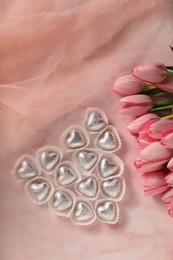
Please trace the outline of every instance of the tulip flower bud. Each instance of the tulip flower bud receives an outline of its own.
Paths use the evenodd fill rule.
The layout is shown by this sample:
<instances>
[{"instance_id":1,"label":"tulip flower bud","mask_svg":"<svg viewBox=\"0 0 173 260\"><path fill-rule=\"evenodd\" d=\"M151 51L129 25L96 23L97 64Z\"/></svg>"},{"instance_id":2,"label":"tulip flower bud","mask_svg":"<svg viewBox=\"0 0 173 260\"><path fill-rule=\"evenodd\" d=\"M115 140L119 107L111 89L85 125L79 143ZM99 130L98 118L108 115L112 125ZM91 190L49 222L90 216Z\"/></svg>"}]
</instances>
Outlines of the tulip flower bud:
<instances>
[{"instance_id":1,"label":"tulip flower bud","mask_svg":"<svg viewBox=\"0 0 173 260\"><path fill-rule=\"evenodd\" d=\"M149 136L147 131L141 131L143 132L139 133L137 140L140 147L141 148L143 149L153 142L157 141L157 140Z\"/></svg>"},{"instance_id":2,"label":"tulip flower bud","mask_svg":"<svg viewBox=\"0 0 173 260\"><path fill-rule=\"evenodd\" d=\"M172 150L173 146L173 129L171 129L171 130L162 135L162 137L160 143L168 148L171 148Z\"/></svg>"},{"instance_id":3,"label":"tulip flower bud","mask_svg":"<svg viewBox=\"0 0 173 260\"><path fill-rule=\"evenodd\" d=\"M165 179L167 183L170 187L173 187L173 172L171 172L165 176Z\"/></svg>"},{"instance_id":4,"label":"tulip flower bud","mask_svg":"<svg viewBox=\"0 0 173 260\"><path fill-rule=\"evenodd\" d=\"M142 175L147 173L148 172L161 170L163 167L165 162L166 164L167 160L161 161L157 161L155 162L151 161L151 162L141 159L139 159L135 161L134 164L137 169L138 172Z\"/></svg>"},{"instance_id":5,"label":"tulip flower bud","mask_svg":"<svg viewBox=\"0 0 173 260\"><path fill-rule=\"evenodd\" d=\"M165 204L169 204L173 199L173 188L168 189L166 192L165 191L161 198L164 203Z\"/></svg>"},{"instance_id":6,"label":"tulip flower bud","mask_svg":"<svg viewBox=\"0 0 173 260\"><path fill-rule=\"evenodd\" d=\"M141 127L147 122L152 119L156 119L160 118L156 115L151 113L147 114L141 116L130 123L128 124L127 128L131 134L139 134Z\"/></svg>"},{"instance_id":7,"label":"tulip flower bud","mask_svg":"<svg viewBox=\"0 0 173 260\"><path fill-rule=\"evenodd\" d=\"M167 166L167 168L171 171L173 171L173 158L171 158L168 163Z\"/></svg>"},{"instance_id":8,"label":"tulip flower bud","mask_svg":"<svg viewBox=\"0 0 173 260\"><path fill-rule=\"evenodd\" d=\"M144 87L144 82L136 78L132 75L127 75L117 79L114 84L113 87L113 91L118 94L122 96L127 96L136 94L140 92Z\"/></svg>"},{"instance_id":9,"label":"tulip flower bud","mask_svg":"<svg viewBox=\"0 0 173 260\"><path fill-rule=\"evenodd\" d=\"M166 78L160 83L155 84L157 88L159 88L168 92L173 93L173 77L168 77Z\"/></svg>"},{"instance_id":10,"label":"tulip flower bud","mask_svg":"<svg viewBox=\"0 0 173 260\"><path fill-rule=\"evenodd\" d=\"M158 116L157 118L153 118L144 123L142 127L141 125L140 131L138 137L138 143L140 147L140 148L144 149L146 147L151 143L154 142L159 141L159 139L151 138L153 137L149 136L149 131L148 131L150 126L155 122L157 122L159 120Z\"/></svg>"},{"instance_id":11,"label":"tulip flower bud","mask_svg":"<svg viewBox=\"0 0 173 260\"><path fill-rule=\"evenodd\" d=\"M145 95L138 94L140 95L135 95L124 97L120 99L120 112L125 115L134 116L140 116L146 113L152 108L153 104L153 102L151 98Z\"/></svg>"},{"instance_id":12,"label":"tulip flower bud","mask_svg":"<svg viewBox=\"0 0 173 260\"><path fill-rule=\"evenodd\" d=\"M154 196L164 192L169 189L169 188L165 180L165 172L159 171L155 171L157 172L149 172L145 174L140 177L141 181L141 183L144 187L144 192L145 196Z\"/></svg>"},{"instance_id":13,"label":"tulip flower bud","mask_svg":"<svg viewBox=\"0 0 173 260\"><path fill-rule=\"evenodd\" d=\"M140 79L147 82L155 84L155 83L159 83L163 81L166 77L165 73L167 72L166 68L163 64L159 63L153 63L151 64L143 65L139 65L134 68L132 72L133 75L139 79Z\"/></svg>"},{"instance_id":14,"label":"tulip flower bud","mask_svg":"<svg viewBox=\"0 0 173 260\"><path fill-rule=\"evenodd\" d=\"M149 135L152 137L157 139L162 138L163 134L172 129L173 129L173 120L168 119L164 118L158 121L153 123L149 128Z\"/></svg>"},{"instance_id":15,"label":"tulip flower bud","mask_svg":"<svg viewBox=\"0 0 173 260\"><path fill-rule=\"evenodd\" d=\"M158 142L153 142L150 144L140 152L140 157L145 160L149 162L166 161L170 160L173 154L173 151L170 149L165 147Z\"/></svg>"},{"instance_id":16,"label":"tulip flower bud","mask_svg":"<svg viewBox=\"0 0 173 260\"><path fill-rule=\"evenodd\" d=\"M158 142L152 142L140 152L140 158L134 162L135 165L138 170L139 171L144 173L152 171L156 171L162 169L165 163L166 163L169 161L173 154L173 151L163 146Z\"/></svg>"}]
</instances>

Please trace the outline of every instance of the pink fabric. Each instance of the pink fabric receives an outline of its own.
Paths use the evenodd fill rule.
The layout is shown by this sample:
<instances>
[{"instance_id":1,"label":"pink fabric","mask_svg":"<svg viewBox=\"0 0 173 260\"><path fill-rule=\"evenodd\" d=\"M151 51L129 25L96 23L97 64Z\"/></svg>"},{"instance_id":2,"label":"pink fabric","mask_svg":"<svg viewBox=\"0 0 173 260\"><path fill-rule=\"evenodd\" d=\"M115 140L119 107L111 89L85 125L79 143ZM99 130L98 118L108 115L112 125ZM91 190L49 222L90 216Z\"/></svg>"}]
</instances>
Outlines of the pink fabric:
<instances>
[{"instance_id":1,"label":"pink fabric","mask_svg":"<svg viewBox=\"0 0 173 260\"><path fill-rule=\"evenodd\" d=\"M149 258L171 260L173 255L172 244L172 219L167 216L166 209L155 200L145 198L137 180L133 164L137 154L137 147L135 139L127 133L126 126L131 120L119 114L119 97L112 93L112 85L116 78L130 73L133 67L140 63L159 62L171 65L173 56L168 47L172 42L173 24L172 19L173 5L171 0L148 0L144 1L134 0L87 0L39 0L35 1L27 0L0 0L0 7L0 134L0 199L1 203L0 218L0 259L7 260L17 260L30 259L34 260L103 259L138 259L143 260ZM113 124L117 127L123 140L123 147L119 153L125 162L127 183L128 189L126 198L121 205L121 219L118 227L110 227L101 223L89 228L78 228L69 222L51 215L47 210L35 206L27 199L21 186L15 182L10 174L13 165L18 157L24 153L34 153L38 147L48 144L58 144L58 137L66 127L83 119L84 108L88 106L98 106L106 112Z\"/></svg>"}]
</instances>

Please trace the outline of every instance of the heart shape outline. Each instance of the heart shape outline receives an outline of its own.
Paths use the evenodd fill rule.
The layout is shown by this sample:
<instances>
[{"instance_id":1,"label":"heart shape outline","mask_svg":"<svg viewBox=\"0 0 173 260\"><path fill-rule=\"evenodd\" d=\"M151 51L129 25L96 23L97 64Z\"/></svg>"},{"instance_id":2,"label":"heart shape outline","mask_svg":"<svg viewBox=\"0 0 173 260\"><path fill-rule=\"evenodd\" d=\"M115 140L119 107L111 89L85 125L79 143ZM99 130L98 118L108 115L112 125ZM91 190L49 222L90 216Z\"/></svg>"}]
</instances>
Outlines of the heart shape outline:
<instances>
[{"instance_id":1,"label":"heart shape outline","mask_svg":"<svg viewBox=\"0 0 173 260\"><path fill-rule=\"evenodd\" d=\"M84 171L77 176L80 178L80 179L76 180L69 185L67 185L67 190L69 193L70 191L68 188L69 187L72 185L76 185L79 181L81 178L82 176L83 181L86 177L87 176L93 176L89 174L93 171L95 171L94 170L96 166L98 167L99 158L101 157L99 153L101 152L103 154L104 151L106 154L107 155L113 155L111 154L115 151L105 151L96 146L96 142L95 144L94 142L95 148L95 149L83 147L82 148L70 150L65 149L64 148L65 152L71 151L69 152L73 152L73 155L78 150L87 149L96 151L97 155L98 155L98 159L96 163L93 168L89 171ZM113 126L109 125L106 126L106 127L101 130L103 131L98 131L98 135L95 140L95 143L97 138L98 139L102 132L103 133L105 130L105 128L109 129L111 128L116 130ZM101 196L105 197L104 201L112 200L102 194L101 193L100 186L99 184L99 190L98 194L100 194L102 195ZM76 201L78 200L79 202L79 199L85 201L85 199L88 204L89 202L89 198L87 197L82 198L76 197L78 198ZM71 217L73 213L73 208L68 215L67 213L68 217L72 218ZM77 222L77 223L74 224L81 225L87 225L91 223L89 222L82 224ZM100 177L102 176L98 175L99 180L103 181L108 179L108 178L100 179L102 178ZM36 180L39 176L38 177L34 177L34 178L28 181L28 183L31 182L32 184L32 180L36 178ZM94 132L87 131L91 134L96 134L96 132L92 133ZM42 170L43 173L46 173L41 169L39 169L40 175ZM61 189L65 188L66 186L62 186ZM74 162L74 165L77 169L77 166ZM55 171L52 171L54 177ZM113 176L110 176L109 178L110 179L115 176ZM115 203L115 199L112 199L113 202ZM74 194L75 197L73 198L75 201L76 196ZM95 204L96 205L99 200L97 200ZM103 222L109 223L109 221L105 221ZM51 199L48 199L48 205L50 200ZM38 202L34 202L33 200L34 203L39 204ZM110 224L115 224L112 222L110 222ZM59 165L59 164L55 167L57 168ZM54 188L52 184L51 188L53 188ZM122 198L122 197L118 200L120 201ZM39 178L43 178L44 180L43 176ZM93 218L91 222L92 224L93 220ZM122 145L119 142L120 146ZM117 178L119 176L117 175L116 175ZM97 176L93 175L97 178ZM48 181L46 180L45 178L46 181L47 183ZM53 189L51 189L52 192ZM94 210L93 212L95 213ZM96 219L96 214L95 217ZM48 173L47 175L49 175ZM88 143L89 145L89 142ZM27 193L27 190L26 191ZM81 197L81 194L80 195ZM93 204L93 201L92 202ZM91 205L92 207L92 204Z\"/></svg>"}]
</instances>

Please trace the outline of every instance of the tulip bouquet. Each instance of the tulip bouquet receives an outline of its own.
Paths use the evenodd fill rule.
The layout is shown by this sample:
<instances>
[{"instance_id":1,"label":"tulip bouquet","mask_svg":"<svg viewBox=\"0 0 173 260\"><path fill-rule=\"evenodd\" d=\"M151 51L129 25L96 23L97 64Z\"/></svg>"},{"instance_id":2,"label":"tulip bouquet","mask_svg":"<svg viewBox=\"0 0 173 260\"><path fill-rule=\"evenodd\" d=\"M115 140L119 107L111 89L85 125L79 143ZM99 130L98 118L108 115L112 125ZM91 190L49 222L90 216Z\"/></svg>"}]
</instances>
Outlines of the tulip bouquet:
<instances>
[{"instance_id":1,"label":"tulip bouquet","mask_svg":"<svg viewBox=\"0 0 173 260\"><path fill-rule=\"evenodd\" d=\"M113 91L121 96L120 103L120 110L122 114L130 116L137 117L127 127L129 132L136 137L139 148L139 156L134 163L138 173L140 174L140 179L144 189L144 194L147 196L154 196L159 194L163 202L168 208L168 214L173 217L173 120L173 116L172 112L173 106L173 83L173 67L164 65L159 63L152 63L154 64L140 65L135 67L130 75L124 76L116 80L113 86Z\"/></svg>"}]
</instances>

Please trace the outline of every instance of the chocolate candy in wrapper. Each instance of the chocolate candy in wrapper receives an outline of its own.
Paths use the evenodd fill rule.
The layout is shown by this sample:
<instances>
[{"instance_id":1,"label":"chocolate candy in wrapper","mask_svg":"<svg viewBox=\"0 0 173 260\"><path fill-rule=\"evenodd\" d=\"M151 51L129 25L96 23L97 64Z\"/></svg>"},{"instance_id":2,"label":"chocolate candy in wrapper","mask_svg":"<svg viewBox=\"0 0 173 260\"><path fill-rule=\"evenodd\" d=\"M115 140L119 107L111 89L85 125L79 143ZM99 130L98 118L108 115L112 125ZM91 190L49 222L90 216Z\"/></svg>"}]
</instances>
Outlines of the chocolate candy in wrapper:
<instances>
[{"instance_id":1,"label":"chocolate candy in wrapper","mask_svg":"<svg viewBox=\"0 0 173 260\"><path fill-rule=\"evenodd\" d=\"M78 151L73 154L73 160L77 167L85 173L87 174L93 170L96 167L98 159L99 159L99 155L97 151L98 150L87 148L84 149L79 151Z\"/></svg>"},{"instance_id":2,"label":"chocolate candy in wrapper","mask_svg":"<svg viewBox=\"0 0 173 260\"><path fill-rule=\"evenodd\" d=\"M108 179L113 177L111 176L117 176L117 177L122 175L124 171L124 164L122 160L117 156L111 153L112 154L108 153L110 154L102 154L99 160L97 170L99 177L103 178L104 179Z\"/></svg>"},{"instance_id":3,"label":"chocolate candy in wrapper","mask_svg":"<svg viewBox=\"0 0 173 260\"><path fill-rule=\"evenodd\" d=\"M87 130L91 133L97 133L105 128L108 123L108 120L104 112L98 108L93 108L91 107L86 109L86 113L84 123Z\"/></svg>"},{"instance_id":4,"label":"chocolate candy in wrapper","mask_svg":"<svg viewBox=\"0 0 173 260\"><path fill-rule=\"evenodd\" d=\"M68 161L64 161L60 163L56 169L54 175L54 179L56 184L62 186L67 186L71 185L76 181L79 179L79 173L75 166L72 162Z\"/></svg>"},{"instance_id":5,"label":"chocolate candy in wrapper","mask_svg":"<svg viewBox=\"0 0 173 260\"><path fill-rule=\"evenodd\" d=\"M32 179L27 182L25 186L25 190L27 194L29 196L33 203L40 205L46 203L49 199L51 196L53 192L53 186L49 181L42 177L37 177L33 179Z\"/></svg>"},{"instance_id":6,"label":"chocolate candy in wrapper","mask_svg":"<svg viewBox=\"0 0 173 260\"><path fill-rule=\"evenodd\" d=\"M121 148L121 140L119 135L117 131L114 126L108 125L99 135L96 139L95 142L95 147L101 149L102 151L109 152L114 152Z\"/></svg>"},{"instance_id":7,"label":"chocolate candy in wrapper","mask_svg":"<svg viewBox=\"0 0 173 260\"><path fill-rule=\"evenodd\" d=\"M76 150L81 149L88 146L90 141L87 131L82 127L79 125L73 125L71 126L65 130L63 134L61 135L60 140L61 145L62 149L66 151L67 152Z\"/></svg>"},{"instance_id":8,"label":"chocolate candy in wrapper","mask_svg":"<svg viewBox=\"0 0 173 260\"><path fill-rule=\"evenodd\" d=\"M36 157L38 161L43 172L48 175L52 174L54 172L55 168L60 162L63 156L61 151L58 147L54 146L46 146L37 150L36 155Z\"/></svg>"},{"instance_id":9,"label":"chocolate candy in wrapper","mask_svg":"<svg viewBox=\"0 0 173 260\"><path fill-rule=\"evenodd\" d=\"M74 224L79 225L88 225L94 222L96 218L96 216L94 210L91 204L87 201L82 199L78 199L78 201L77 201L73 211L71 215L71 220Z\"/></svg>"},{"instance_id":10,"label":"chocolate candy in wrapper","mask_svg":"<svg viewBox=\"0 0 173 260\"><path fill-rule=\"evenodd\" d=\"M40 169L36 161L33 156L27 155L23 155L22 157L18 159L16 163L12 172L12 173L18 181L25 181L35 177L41 174Z\"/></svg>"},{"instance_id":11,"label":"chocolate candy in wrapper","mask_svg":"<svg viewBox=\"0 0 173 260\"><path fill-rule=\"evenodd\" d=\"M116 224L118 222L119 216L119 208L117 203L116 203L112 200L105 200L103 199L96 202L95 211L96 211L96 215L99 220L108 224Z\"/></svg>"},{"instance_id":12,"label":"chocolate candy in wrapper","mask_svg":"<svg viewBox=\"0 0 173 260\"><path fill-rule=\"evenodd\" d=\"M89 200L95 200L97 197L99 193L99 184L97 179L93 175L82 179L82 180L76 183L76 187L75 187L77 192L79 195L84 197Z\"/></svg>"},{"instance_id":13,"label":"chocolate candy in wrapper","mask_svg":"<svg viewBox=\"0 0 173 260\"><path fill-rule=\"evenodd\" d=\"M76 200L74 193L66 189L63 189L59 188L55 190L51 198L48 203L49 209L55 214L59 216L65 217L69 217L70 215Z\"/></svg>"},{"instance_id":14,"label":"chocolate candy in wrapper","mask_svg":"<svg viewBox=\"0 0 173 260\"><path fill-rule=\"evenodd\" d=\"M122 177L116 177L108 180L104 180L101 184L101 191L103 195L104 196L113 199L117 201L121 201L123 199L125 192L126 187L125 183L125 179L121 176Z\"/></svg>"}]
</instances>

